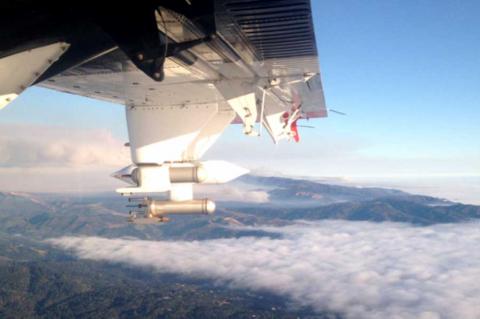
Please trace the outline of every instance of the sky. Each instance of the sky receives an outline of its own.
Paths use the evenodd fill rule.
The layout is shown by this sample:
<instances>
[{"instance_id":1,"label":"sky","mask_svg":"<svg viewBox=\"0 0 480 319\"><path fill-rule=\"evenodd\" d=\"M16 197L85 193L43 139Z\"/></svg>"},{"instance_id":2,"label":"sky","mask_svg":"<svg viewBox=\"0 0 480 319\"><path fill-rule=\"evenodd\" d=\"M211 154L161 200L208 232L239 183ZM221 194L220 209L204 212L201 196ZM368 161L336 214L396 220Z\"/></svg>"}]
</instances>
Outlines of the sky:
<instances>
[{"instance_id":1,"label":"sky","mask_svg":"<svg viewBox=\"0 0 480 319\"><path fill-rule=\"evenodd\" d=\"M301 143L273 145L268 136L249 138L242 135L240 126L235 125L228 128L220 140L207 154L208 159L225 159L245 166L258 173L337 179L343 182L396 187L472 202L480 197L480 100L480 22L478 15L480 3L475 1L320 1L312 0L312 7L317 45L326 100L329 107L344 112L347 116L331 113L329 118L309 122L315 129L301 129ZM128 152L120 146L128 140L123 106L38 88L30 88L0 113L0 177L0 189L29 191L92 190L108 190L118 184L107 175L128 164ZM33 149L33 154L22 148Z\"/></svg>"}]
</instances>

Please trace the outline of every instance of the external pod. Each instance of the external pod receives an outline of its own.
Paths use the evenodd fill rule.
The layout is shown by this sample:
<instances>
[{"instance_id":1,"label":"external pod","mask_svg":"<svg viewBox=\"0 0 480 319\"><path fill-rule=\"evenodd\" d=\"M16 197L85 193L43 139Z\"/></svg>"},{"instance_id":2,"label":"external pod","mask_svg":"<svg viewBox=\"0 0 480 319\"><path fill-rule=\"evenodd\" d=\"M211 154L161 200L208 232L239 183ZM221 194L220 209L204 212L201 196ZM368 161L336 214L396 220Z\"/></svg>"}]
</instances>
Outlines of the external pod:
<instances>
[{"instance_id":1,"label":"external pod","mask_svg":"<svg viewBox=\"0 0 480 319\"><path fill-rule=\"evenodd\" d=\"M210 200L206 199L200 200L178 201L164 201L152 200L148 202L148 206L146 208L146 217L150 218L159 217L170 214L210 214L214 213L216 206L214 202Z\"/></svg>"},{"instance_id":2,"label":"external pod","mask_svg":"<svg viewBox=\"0 0 480 319\"><path fill-rule=\"evenodd\" d=\"M169 168L170 182L175 183L200 183L204 182L207 178L207 172L204 167L200 165L201 166L181 167L175 167L173 166Z\"/></svg>"}]
</instances>

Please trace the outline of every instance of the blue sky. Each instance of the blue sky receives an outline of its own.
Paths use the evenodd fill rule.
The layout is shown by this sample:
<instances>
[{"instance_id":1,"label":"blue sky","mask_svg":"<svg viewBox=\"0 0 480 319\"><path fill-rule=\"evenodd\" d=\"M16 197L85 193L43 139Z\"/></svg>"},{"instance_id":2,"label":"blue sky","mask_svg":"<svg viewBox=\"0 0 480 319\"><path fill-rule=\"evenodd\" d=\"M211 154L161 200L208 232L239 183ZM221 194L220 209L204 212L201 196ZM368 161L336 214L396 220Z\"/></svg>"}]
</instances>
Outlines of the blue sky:
<instances>
[{"instance_id":1,"label":"blue sky","mask_svg":"<svg viewBox=\"0 0 480 319\"><path fill-rule=\"evenodd\" d=\"M358 176L480 176L480 18L480 1L318 1L312 0L316 38L326 99L331 108L347 112L347 117L333 114L327 119L310 121L316 129L303 129L301 133L303 142L298 145L272 145L269 138L249 139L241 135L241 127L233 125L207 155L212 158L224 158L242 163L251 168L261 170L266 168L286 174L347 177ZM107 130L116 138L127 141L123 107L116 105L38 88L31 88L0 113L0 124L31 124L47 126L59 126L84 130Z\"/></svg>"},{"instance_id":2,"label":"blue sky","mask_svg":"<svg viewBox=\"0 0 480 319\"><path fill-rule=\"evenodd\" d=\"M372 140L375 144L369 152L394 156L402 156L407 152L418 152L422 154L437 155L454 152L471 156L479 153L480 89L480 21L478 17L480 6L479 1L313 1L316 34L327 101L332 107L344 110L350 115L346 118L334 117L322 124L330 130L359 134Z\"/></svg>"}]
</instances>

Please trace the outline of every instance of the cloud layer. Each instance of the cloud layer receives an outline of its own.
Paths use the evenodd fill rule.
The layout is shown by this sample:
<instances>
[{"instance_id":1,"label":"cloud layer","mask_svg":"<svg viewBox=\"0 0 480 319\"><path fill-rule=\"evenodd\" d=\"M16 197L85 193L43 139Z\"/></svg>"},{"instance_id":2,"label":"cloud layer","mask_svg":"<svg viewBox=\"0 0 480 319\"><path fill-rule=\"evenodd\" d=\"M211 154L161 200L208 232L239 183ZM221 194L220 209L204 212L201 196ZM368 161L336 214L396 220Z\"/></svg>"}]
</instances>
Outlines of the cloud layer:
<instances>
[{"instance_id":1,"label":"cloud layer","mask_svg":"<svg viewBox=\"0 0 480 319\"><path fill-rule=\"evenodd\" d=\"M0 167L23 167L27 168L34 167L98 167L120 167L128 162L128 150L123 146L121 141L113 137L110 132L101 129L88 131L57 127L43 126L3 125L0 129Z\"/></svg>"},{"instance_id":2,"label":"cloud layer","mask_svg":"<svg viewBox=\"0 0 480 319\"><path fill-rule=\"evenodd\" d=\"M80 258L109 261L150 268L156 271L219 280L239 288L268 290L287 297L300 305L308 305L319 311L329 310L342 313L348 318L420 318L425 319L448 318L480 318L480 248L480 227L479 223L434 226L421 228L403 224L336 221L326 221L315 223L300 223L285 227L262 227L261 229L282 234L281 238L232 238L202 241L161 242L125 239L107 239L96 237L66 237L48 240L55 246L73 251Z\"/></svg>"},{"instance_id":3,"label":"cloud layer","mask_svg":"<svg viewBox=\"0 0 480 319\"><path fill-rule=\"evenodd\" d=\"M124 147L122 141L114 137L109 131L100 129L92 130L83 130L71 128L34 125L26 125L6 124L0 126L0 191L54 192L86 192L111 190L124 184L110 177L111 173L130 163L128 148Z\"/></svg>"}]
</instances>

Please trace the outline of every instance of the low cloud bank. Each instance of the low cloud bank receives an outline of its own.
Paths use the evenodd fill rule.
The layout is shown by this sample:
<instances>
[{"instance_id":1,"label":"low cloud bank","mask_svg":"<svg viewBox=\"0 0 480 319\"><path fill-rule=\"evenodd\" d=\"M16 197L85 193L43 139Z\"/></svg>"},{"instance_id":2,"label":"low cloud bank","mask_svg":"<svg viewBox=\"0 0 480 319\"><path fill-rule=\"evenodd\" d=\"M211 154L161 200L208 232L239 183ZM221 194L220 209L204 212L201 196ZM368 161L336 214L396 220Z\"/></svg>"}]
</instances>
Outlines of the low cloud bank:
<instances>
[{"instance_id":1,"label":"low cloud bank","mask_svg":"<svg viewBox=\"0 0 480 319\"><path fill-rule=\"evenodd\" d=\"M124 184L110 177L111 173L130 163L128 148L124 147L122 141L116 138L109 132L101 129L91 130L83 130L71 128L34 125L21 125L7 124L0 126L0 190L5 191L38 192L86 192L109 191Z\"/></svg>"},{"instance_id":2,"label":"low cloud bank","mask_svg":"<svg viewBox=\"0 0 480 319\"><path fill-rule=\"evenodd\" d=\"M233 238L199 241L168 241L164 242L124 239L107 239L96 237L65 237L48 240L54 246L70 250L80 258L109 261L149 268L159 272L180 274L195 277L219 280L238 288L265 289L287 297L298 304L310 306L319 311L329 310L342 313L348 318L419 318L424 319L447 318L480 318L480 248L480 223L441 225L420 228L404 224L336 221L325 221L313 223L300 223L285 227L259 227L263 230L282 234L281 238Z\"/></svg>"},{"instance_id":3,"label":"low cloud bank","mask_svg":"<svg viewBox=\"0 0 480 319\"><path fill-rule=\"evenodd\" d=\"M107 130L80 130L60 127L42 126L5 125L0 128L0 167L12 168L47 167L71 167L75 168L82 167L120 167L129 162L128 151L123 145L121 141L115 138Z\"/></svg>"}]
</instances>

